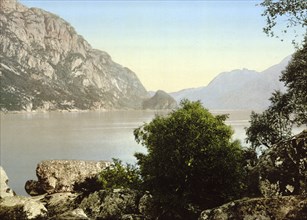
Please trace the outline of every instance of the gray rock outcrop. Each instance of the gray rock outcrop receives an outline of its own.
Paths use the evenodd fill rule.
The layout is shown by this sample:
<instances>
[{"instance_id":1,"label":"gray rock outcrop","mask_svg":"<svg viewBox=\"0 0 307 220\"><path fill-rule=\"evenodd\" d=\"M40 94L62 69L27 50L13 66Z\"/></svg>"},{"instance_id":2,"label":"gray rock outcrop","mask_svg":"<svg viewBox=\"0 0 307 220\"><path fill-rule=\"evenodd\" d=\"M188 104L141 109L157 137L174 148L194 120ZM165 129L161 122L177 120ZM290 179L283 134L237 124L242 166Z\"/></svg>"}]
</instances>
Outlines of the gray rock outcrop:
<instances>
[{"instance_id":1,"label":"gray rock outcrop","mask_svg":"<svg viewBox=\"0 0 307 220\"><path fill-rule=\"evenodd\" d=\"M79 194L77 193L67 192L65 193L56 193L48 195L44 195L43 199L41 199L48 211L48 215L51 216L57 216L65 213L69 213L72 214L71 212L75 209L77 208L77 202Z\"/></svg>"},{"instance_id":2,"label":"gray rock outcrop","mask_svg":"<svg viewBox=\"0 0 307 220\"><path fill-rule=\"evenodd\" d=\"M307 201L306 197L290 196L283 196L285 197L265 198L243 199L228 203L216 208L203 211L200 216L198 220L257 220L255 219L262 220L283 219L292 220L307 219Z\"/></svg>"},{"instance_id":3,"label":"gray rock outcrop","mask_svg":"<svg viewBox=\"0 0 307 220\"><path fill-rule=\"evenodd\" d=\"M82 174L96 173L107 164L104 162L74 161L44 161L38 165L40 173L45 171L45 174L39 176L46 178L45 181L39 182L43 185L49 183L49 190L54 189L47 194L32 197L12 196L5 197L0 199L0 219L6 220L17 219L52 219L56 220L61 219L140 219L148 219L145 215L144 210L148 210L148 202L141 201L142 193L136 190L124 189L105 190L95 191L88 194L73 191L69 192L63 192L57 193L55 189L61 190L63 188L57 188L57 184L53 185L54 188L50 188L50 181L54 178L58 178L58 184L65 184L64 189L69 190L74 188L76 178L83 178L83 175L80 176L79 169ZM64 175L66 170L68 178L64 181L62 175ZM72 176L72 172L76 174Z\"/></svg>"},{"instance_id":4,"label":"gray rock outcrop","mask_svg":"<svg viewBox=\"0 0 307 220\"><path fill-rule=\"evenodd\" d=\"M0 167L0 199L7 197L9 197L14 196L14 192L13 191L8 185L8 181L9 181L8 177L6 173L2 167L1 165Z\"/></svg>"},{"instance_id":5,"label":"gray rock outcrop","mask_svg":"<svg viewBox=\"0 0 307 220\"><path fill-rule=\"evenodd\" d=\"M166 109L173 109L177 107L177 103L175 99L165 92L161 90L158 90L153 97L143 101L143 109L153 109L157 110Z\"/></svg>"},{"instance_id":6,"label":"gray rock outcrop","mask_svg":"<svg viewBox=\"0 0 307 220\"><path fill-rule=\"evenodd\" d=\"M18 111L49 110L96 109L141 108L143 99L147 97L147 92L134 72L112 61L111 57L105 52L93 49L83 37L77 34L73 27L64 20L53 14L37 8L28 8L14 0L0 0L0 27L1 31L0 40L0 78L1 82L0 95L0 110L5 111Z\"/></svg>"},{"instance_id":7,"label":"gray rock outcrop","mask_svg":"<svg viewBox=\"0 0 307 220\"><path fill-rule=\"evenodd\" d=\"M132 190L128 189L116 189L112 191L107 191L103 190L93 193L86 198L83 199L79 207L83 209L89 217L93 218L106 219L122 219L123 216L126 215L138 214L138 204L140 197L137 191Z\"/></svg>"},{"instance_id":8,"label":"gray rock outcrop","mask_svg":"<svg viewBox=\"0 0 307 220\"><path fill-rule=\"evenodd\" d=\"M47 210L43 203L40 201L41 197L34 198L30 198L18 196L14 196L10 197L7 197L1 200L0 201L0 219L6 220L19 219L46 219L47 217Z\"/></svg>"},{"instance_id":9,"label":"gray rock outcrop","mask_svg":"<svg viewBox=\"0 0 307 220\"><path fill-rule=\"evenodd\" d=\"M263 196L267 197L289 195L306 195L307 191L307 130L306 130L286 141L283 141L273 146L266 152L261 157L257 166L260 178L260 190Z\"/></svg>"},{"instance_id":10,"label":"gray rock outcrop","mask_svg":"<svg viewBox=\"0 0 307 220\"><path fill-rule=\"evenodd\" d=\"M82 220L91 219L89 218L88 218L84 211L85 210L83 210L79 208L72 210L56 216L54 219L59 220Z\"/></svg>"},{"instance_id":11,"label":"gray rock outcrop","mask_svg":"<svg viewBox=\"0 0 307 220\"><path fill-rule=\"evenodd\" d=\"M87 178L93 177L103 170L107 166L111 163L103 161L90 161L68 160L49 160L47 161L43 161L37 165L36 173L38 181L31 180L26 182L25 188L27 193L33 196L46 193L50 194L54 193L65 192L73 192L74 185L83 182Z\"/></svg>"}]
</instances>

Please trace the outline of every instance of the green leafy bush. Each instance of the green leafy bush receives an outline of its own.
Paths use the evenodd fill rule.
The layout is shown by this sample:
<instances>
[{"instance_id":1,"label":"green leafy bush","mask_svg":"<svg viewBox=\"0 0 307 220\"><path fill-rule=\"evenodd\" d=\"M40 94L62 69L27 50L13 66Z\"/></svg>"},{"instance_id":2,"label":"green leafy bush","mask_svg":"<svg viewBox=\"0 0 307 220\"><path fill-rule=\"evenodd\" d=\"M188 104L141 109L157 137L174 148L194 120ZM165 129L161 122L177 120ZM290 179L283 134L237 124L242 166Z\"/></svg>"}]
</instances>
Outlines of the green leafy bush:
<instances>
[{"instance_id":1,"label":"green leafy bush","mask_svg":"<svg viewBox=\"0 0 307 220\"><path fill-rule=\"evenodd\" d=\"M166 116L157 116L149 123L137 128L134 132L136 140L147 148L148 154L137 153L136 155L144 183L144 188L152 193L156 203L160 209L158 219L192 219L198 215L201 210L219 205L236 198L240 197L244 187L243 151L238 141L232 141L231 137L233 133L232 129L224 123L226 116L213 116L207 109L203 108L200 102L192 102L185 100L180 103L180 107Z\"/></svg>"},{"instance_id":2,"label":"green leafy bush","mask_svg":"<svg viewBox=\"0 0 307 220\"><path fill-rule=\"evenodd\" d=\"M121 188L123 189L127 188L134 189L139 189L140 187L141 179L139 171L136 166L131 165L129 164L123 165L121 161L117 159L113 159L113 163L108 167L100 173L98 178L101 185L102 189L117 189Z\"/></svg>"},{"instance_id":3,"label":"green leafy bush","mask_svg":"<svg viewBox=\"0 0 307 220\"><path fill-rule=\"evenodd\" d=\"M119 159L113 159L113 163L102 171L96 176L91 177L84 180L84 181L74 185L74 190L82 193L86 196L96 191L104 190L121 189L140 189L141 179L139 169L135 166L129 164L123 165Z\"/></svg>"}]
</instances>

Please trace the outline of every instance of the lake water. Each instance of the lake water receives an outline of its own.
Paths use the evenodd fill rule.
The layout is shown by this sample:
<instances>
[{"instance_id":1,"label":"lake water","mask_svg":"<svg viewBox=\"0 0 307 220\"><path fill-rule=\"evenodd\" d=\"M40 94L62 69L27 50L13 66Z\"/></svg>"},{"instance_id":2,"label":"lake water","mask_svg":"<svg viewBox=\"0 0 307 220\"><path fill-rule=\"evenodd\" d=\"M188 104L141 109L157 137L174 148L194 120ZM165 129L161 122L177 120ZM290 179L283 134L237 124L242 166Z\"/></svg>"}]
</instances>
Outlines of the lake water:
<instances>
[{"instance_id":1,"label":"lake water","mask_svg":"<svg viewBox=\"0 0 307 220\"><path fill-rule=\"evenodd\" d=\"M41 160L60 159L101 160L107 160L109 161L113 158L118 158L125 162L131 163L135 163L134 152L146 152L145 148L135 142L133 132L134 129L151 120L155 114L164 114L167 112L143 111L113 111L111 112L69 112L33 113L11 114L1 114L1 124L0 161L9 178L9 185L17 194L26 195L24 189L24 185L27 180L33 179L37 179L35 173L36 166ZM250 111L230 111L230 116L226 123L233 126L235 133L234 138L244 140L245 136L244 127L248 126ZM214 111L213 114L221 114L227 112L221 111Z\"/></svg>"}]
</instances>

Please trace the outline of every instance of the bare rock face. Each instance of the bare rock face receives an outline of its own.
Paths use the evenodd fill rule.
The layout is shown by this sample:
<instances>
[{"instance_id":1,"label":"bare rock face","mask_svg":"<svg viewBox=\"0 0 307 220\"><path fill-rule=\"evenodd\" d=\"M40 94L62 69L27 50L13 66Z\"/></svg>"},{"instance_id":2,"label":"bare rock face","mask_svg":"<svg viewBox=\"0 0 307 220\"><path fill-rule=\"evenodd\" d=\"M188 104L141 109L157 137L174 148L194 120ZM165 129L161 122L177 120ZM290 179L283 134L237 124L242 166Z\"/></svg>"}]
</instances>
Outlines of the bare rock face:
<instances>
[{"instance_id":1,"label":"bare rock face","mask_svg":"<svg viewBox=\"0 0 307 220\"><path fill-rule=\"evenodd\" d=\"M73 211L68 211L60 215L56 216L56 218L54 219L61 220L69 220L67 219L74 220L85 220L89 219L85 213L82 209L76 208L78 209L71 210Z\"/></svg>"},{"instance_id":2,"label":"bare rock face","mask_svg":"<svg viewBox=\"0 0 307 220\"><path fill-rule=\"evenodd\" d=\"M18 196L13 196L15 197L7 197L1 200L0 201L0 219L6 220L17 219L46 219L47 217L47 212L48 212L44 205L40 200L40 198L30 198Z\"/></svg>"},{"instance_id":3,"label":"bare rock face","mask_svg":"<svg viewBox=\"0 0 307 220\"><path fill-rule=\"evenodd\" d=\"M70 213L70 215L73 215L74 211L77 207L77 202L79 194L75 193L67 192L65 193L56 193L48 195L45 195L43 199L41 200L45 205L48 211L48 216L61 216L61 215ZM60 219L61 218L57 217L56 219ZM80 218L76 218L74 219L78 219ZM69 218L72 219L74 218Z\"/></svg>"},{"instance_id":4,"label":"bare rock face","mask_svg":"<svg viewBox=\"0 0 307 220\"><path fill-rule=\"evenodd\" d=\"M112 191L107 191L103 190L95 192L91 194L87 197L83 199L78 207L83 209L89 217L96 219L138 219L136 218L127 218L128 216L132 217L134 214L138 214L138 204L140 197L138 192L128 189L116 189Z\"/></svg>"},{"instance_id":5,"label":"bare rock face","mask_svg":"<svg viewBox=\"0 0 307 220\"><path fill-rule=\"evenodd\" d=\"M307 219L307 201L306 197L284 196L285 197L266 198L244 199L228 203L216 208L203 211L198 220L251 220L257 219L261 220L282 219L292 220L301 219Z\"/></svg>"},{"instance_id":6,"label":"bare rock face","mask_svg":"<svg viewBox=\"0 0 307 220\"><path fill-rule=\"evenodd\" d=\"M93 49L83 37L77 34L73 27L68 23L54 14L35 8L28 8L13 0L0 0L0 27L1 31L0 40L0 78L1 82L0 95L0 109L7 111L33 110L80 109L100 109L123 108L141 108L143 99L147 97L147 92L135 74L130 70L112 61L111 57L105 52Z\"/></svg>"},{"instance_id":7,"label":"bare rock face","mask_svg":"<svg viewBox=\"0 0 307 220\"><path fill-rule=\"evenodd\" d=\"M173 109L177 107L177 103L175 99L165 92L161 90L158 90L153 97L150 98L143 101L143 109L154 109L158 110L163 109Z\"/></svg>"},{"instance_id":8,"label":"bare rock face","mask_svg":"<svg viewBox=\"0 0 307 220\"><path fill-rule=\"evenodd\" d=\"M304 130L303 132L293 137L289 140L281 142L273 146L260 158L257 168L259 170L260 180L260 190L262 194L266 197L288 195L306 195L307 191L307 130Z\"/></svg>"},{"instance_id":9,"label":"bare rock face","mask_svg":"<svg viewBox=\"0 0 307 220\"><path fill-rule=\"evenodd\" d=\"M7 175L3 168L2 167L1 165L0 168L0 199L2 199L6 197L9 197L14 196L14 193L12 189L7 185L9 180L8 179Z\"/></svg>"},{"instance_id":10,"label":"bare rock face","mask_svg":"<svg viewBox=\"0 0 307 220\"><path fill-rule=\"evenodd\" d=\"M25 188L28 194L33 196L46 193L50 194L54 193L65 192L74 192L74 185L84 181L87 177L88 178L92 177L96 175L109 165L109 162L99 161L89 161L67 160L50 160L46 161L39 163L36 170L36 174L38 178L38 181L31 180L26 182Z\"/></svg>"}]
</instances>

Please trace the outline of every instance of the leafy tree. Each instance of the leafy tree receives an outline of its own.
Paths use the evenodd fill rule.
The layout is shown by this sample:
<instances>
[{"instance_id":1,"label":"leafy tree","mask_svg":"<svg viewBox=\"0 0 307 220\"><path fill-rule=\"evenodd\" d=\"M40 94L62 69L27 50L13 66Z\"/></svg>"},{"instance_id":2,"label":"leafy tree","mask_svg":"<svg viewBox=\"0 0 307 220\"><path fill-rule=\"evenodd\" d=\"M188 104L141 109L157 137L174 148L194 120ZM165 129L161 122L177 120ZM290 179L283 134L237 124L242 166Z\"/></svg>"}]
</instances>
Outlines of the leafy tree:
<instances>
[{"instance_id":1,"label":"leafy tree","mask_svg":"<svg viewBox=\"0 0 307 220\"><path fill-rule=\"evenodd\" d=\"M140 187L141 179L140 175L139 170L138 168L130 164L123 165L121 161L117 159L113 159L113 163L105 169L99 174L98 180L101 184L102 189L117 189L122 188L139 189Z\"/></svg>"},{"instance_id":2,"label":"leafy tree","mask_svg":"<svg viewBox=\"0 0 307 220\"><path fill-rule=\"evenodd\" d=\"M238 141L232 141L231 137L233 133L232 129L224 123L226 116L213 116L207 109L203 108L200 102L192 102L185 100L180 103L179 108L165 116L161 116L157 115L151 122L136 129L134 133L137 142L145 146L149 150L147 154L138 153L135 155L138 161L144 183L145 189L151 192L161 209L159 219L191 219L194 214L199 214L200 210L216 206L233 199L239 197L242 191L243 168L242 163L243 151Z\"/></svg>"},{"instance_id":3,"label":"leafy tree","mask_svg":"<svg viewBox=\"0 0 307 220\"><path fill-rule=\"evenodd\" d=\"M266 34L270 36L274 36L278 37L274 32L274 28L278 24L284 23L285 27L281 31L279 35L283 33L287 33L289 29L293 28L297 38L298 34L294 27L303 28L303 31L307 24L307 0L264 0L260 5L265 8L264 13L261 15L266 17L266 25L263 29ZM279 19L281 16L283 19Z\"/></svg>"},{"instance_id":4,"label":"leafy tree","mask_svg":"<svg viewBox=\"0 0 307 220\"><path fill-rule=\"evenodd\" d=\"M288 104L291 108L294 115L294 122L299 125L303 124L307 125L307 38L303 44L301 49L298 49L294 54L291 60L286 68L282 73L281 79L285 84L287 88L287 95L289 98L289 102Z\"/></svg>"},{"instance_id":5,"label":"leafy tree","mask_svg":"<svg viewBox=\"0 0 307 220\"><path fill-rule=\"evenodd\" d=\"M251 143L252 147L255 149L263 146L267 148L271 147L274 144L291 136L292 127L292 123L290 118L290 114L292 110L288 103L289 99L287 94L283 94L277 90L270 99L271 103L272 103L267 110L262 113L258 113L252 112L250 122L250 127L246 128L247 142Z\"/></svg>"},{"instance_id":6,"label":"leafy tree","mask_svg":"<svg viewBox=\"0 0 307 220\"><path fill-rule=\"evenodd\" d=\"M287 89L286 93L275 92L270 99L272 105L260 115L254 112L251 113L250 127L246 129L247 141L251 143L252 147L256 148L262 146L269 147L274 144L289 137L290 137L293 125L299 126L303 124L307 125L307 92L306 88L307 84L307 33L305 28L307 25L307 0L281 0L277 1L269 0L264 0L260 5L266 8L263 15L267 17L267 24L264 29L264 32L269 35L274 36L274 32L273 29L278 22L278 17L282 16L286 18L287 22L286 29L282 32L286 33L286 30L292 27L302 27L305 31L305 39L300 47L298 47L287 67L282 73L280 80L284 82Z\"/></svg>"},{"instance_id":7,"label":"leafy tree","mask_svg":"<svg viewBox=\"0 0 307 220\"><path fill-rule=\"evenodd\" d=\"M82 193L86 196L93 192L101 190L120 189L140 189L140 185L142 181L140 175L139 169L134 166L129 164L123 165L119 159L113 159L113 163L109 166L99 173L99 175L88 178L87 177L84 181L74 185L74 190Z\"/></svg>"}]
</instances>

